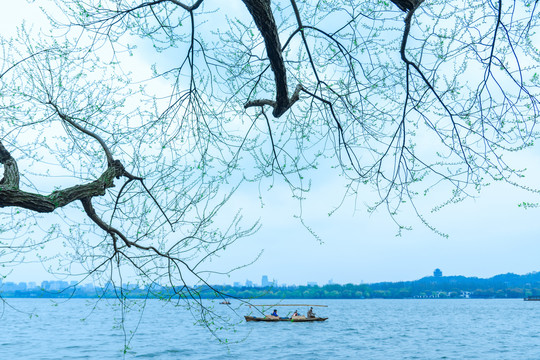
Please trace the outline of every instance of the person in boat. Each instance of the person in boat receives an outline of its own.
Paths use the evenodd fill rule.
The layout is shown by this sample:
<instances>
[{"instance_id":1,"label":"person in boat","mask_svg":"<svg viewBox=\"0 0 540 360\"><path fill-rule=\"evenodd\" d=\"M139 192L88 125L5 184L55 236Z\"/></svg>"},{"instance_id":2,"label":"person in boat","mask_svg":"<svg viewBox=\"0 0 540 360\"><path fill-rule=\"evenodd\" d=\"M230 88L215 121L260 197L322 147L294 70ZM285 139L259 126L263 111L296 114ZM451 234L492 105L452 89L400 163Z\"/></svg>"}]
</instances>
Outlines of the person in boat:
<instances>
[{"instance_id":1,"label":"person in boat","mask_svg":"<svg viewBox=\"0 0 540 360\"><path fill-rule=\"evenodd\" d=\"M292 315L292 317L296 317L300 316L297 311L296 309L295 311Z\"/></svg>"},{"instance_id":2,"label":"person in boat","mask_svg":"<svg viewBox=\"0 0 540 360\"><path fill-rule=\"evenodd\" d=\"M271 315L274 316L278 317L277 311L275 308L273 312Z\"/></svg>"},{"instance_id":3,"label":"person in boat","mask_svg":"<svg viewBox=\"0 0 540 360\"><path fill-rule=\"evenodd\" d=\"M308 310L307 314L307 318L315 318L315 313L313 311L313 307L312 307Z\"/></svg>"}]
</instances>

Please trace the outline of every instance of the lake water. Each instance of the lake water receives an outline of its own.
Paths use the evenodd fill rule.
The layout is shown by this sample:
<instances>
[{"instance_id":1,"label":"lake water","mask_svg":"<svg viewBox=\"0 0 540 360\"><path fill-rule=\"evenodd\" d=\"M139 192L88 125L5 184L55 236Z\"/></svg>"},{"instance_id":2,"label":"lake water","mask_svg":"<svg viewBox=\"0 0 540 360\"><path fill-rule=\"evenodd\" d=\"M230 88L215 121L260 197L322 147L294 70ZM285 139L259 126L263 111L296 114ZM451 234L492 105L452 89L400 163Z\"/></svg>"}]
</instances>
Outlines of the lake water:
<instances>
[{"instance_id":1,"label":"lake water","mask_svg":"<svg viewBox=\"0 0 540 360\"><path fill-rule=\"evenodd\" d=\"M316 314L330 317L326 322L308 323L246 323L239 317L234 318L238 323L233 329L221 332L232 343L225 345L218 342L206 328L194 324L194 317L188 309L164 305L158 300L149 300L143 313L140 308L125 313L125 330L118 326L123 314L116 305L96 304L94 300L74 299L58 304L48 299L8 299L0 318L0 359L166 359L536 359L540 359L540 302L527 302L519 300L287 300L287 303L304 303L327 304L329 308L315 308ZM218 313L233 314L229 307L216 304L215 308ZM251 309L243 307L238 310L238 315L246 315ZM296 309L281 307L277 310L283 314ZM128 351L124 354L125 340L131 338ZM298 311L305 314L307 308L298 306ZM272 304L271 299L258 302ZM28 312L38 314L31 317Z\"/></svg>"}]
</instances>

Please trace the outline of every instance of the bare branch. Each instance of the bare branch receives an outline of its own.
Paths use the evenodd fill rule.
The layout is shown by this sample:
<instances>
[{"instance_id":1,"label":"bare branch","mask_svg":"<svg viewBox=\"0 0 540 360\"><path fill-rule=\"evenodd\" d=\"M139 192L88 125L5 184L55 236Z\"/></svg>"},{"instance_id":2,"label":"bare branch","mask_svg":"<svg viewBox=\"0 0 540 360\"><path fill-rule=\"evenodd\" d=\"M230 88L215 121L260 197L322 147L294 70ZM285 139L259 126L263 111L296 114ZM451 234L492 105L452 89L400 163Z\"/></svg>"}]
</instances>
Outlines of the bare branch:
<instances>
[{"instance_id":1,"label":"bare branch","mask_svg":"<svg viewBox=\"0 0 540 360\"><path fill-rule=\"evenodd\" d=\"M86 129L75 122L72 118L61 112L57 105L51 102L48 103L53 107L55 111L62 120L68 123L75 128L83 133L88 135L97 140L105 153L108 165L111 166L113 165L114 161L112 154L109 148L103 139L95 133Z\"/></svg>"}]
</instances>

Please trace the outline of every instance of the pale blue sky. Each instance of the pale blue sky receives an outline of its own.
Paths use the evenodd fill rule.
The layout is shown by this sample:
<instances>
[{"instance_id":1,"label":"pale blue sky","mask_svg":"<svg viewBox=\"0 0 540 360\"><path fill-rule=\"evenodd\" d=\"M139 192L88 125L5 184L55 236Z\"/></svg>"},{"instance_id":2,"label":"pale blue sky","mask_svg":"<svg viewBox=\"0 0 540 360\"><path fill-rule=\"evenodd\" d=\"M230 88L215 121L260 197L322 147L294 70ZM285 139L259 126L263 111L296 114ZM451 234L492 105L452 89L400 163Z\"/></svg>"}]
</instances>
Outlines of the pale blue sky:
<instances>
[{"instance_id":1,"label":"pale blue sky","mask_svg":"<svg viewBox=\"0 0 540 360\"><path fill-rule=\"evenodd\" d=\"M265 274L279 282L302 284L312 280L324 285L330 279L338 283L350 283L411 280L430 275L435 268L440 268L445 275L456 275L488 277L501 273L512 272L522 274L539 270L540 234L539 209L522 209L517 203L534 199L534 195L503 184L497 184L487 188L475 199L469 199L432 214L427 213L426 218L441 231L449 234L448 238L439 236L430 230L413 215L402 214L402 221L413 226L413 230L403 232L402 236L396 237L397 228L383 208L371 215L364 208L354 213L352 200L345 204L330 218L327 214L337 202L334 195L340 188L337 181L323 177L315 186L304 206L305 223L319 235L324 242L320 243L292 216L297 213L298 203L290 197L287 189L278 187L266 196L264 209L257 206L246 206L253 194L243 190L241 202L249 215L259 213L264 227L250 239L244 239L224 254L223 264L246 261L257 254L257 249L264 248L264 252L259 260L248 268L236 271L231 280L244 282L246 278L260 282L260 275ZM530 151L529 156L522 155L523 161L535 165L540 163L538 152ZM538 178L539 168L530 168L530 185Z\"/></svg>"}]
</instances>

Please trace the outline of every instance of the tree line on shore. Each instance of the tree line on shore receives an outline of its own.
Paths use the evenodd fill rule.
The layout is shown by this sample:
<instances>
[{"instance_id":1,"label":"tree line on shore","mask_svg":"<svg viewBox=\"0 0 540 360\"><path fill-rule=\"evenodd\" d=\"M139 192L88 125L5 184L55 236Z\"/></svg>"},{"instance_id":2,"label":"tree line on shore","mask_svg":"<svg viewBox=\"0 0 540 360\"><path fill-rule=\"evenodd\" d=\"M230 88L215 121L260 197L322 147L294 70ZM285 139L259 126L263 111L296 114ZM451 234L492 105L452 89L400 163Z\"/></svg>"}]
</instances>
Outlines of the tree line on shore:
<instances>
[{"instance_id":1,"label":"tree line on shore","mask_svg":"<svg viewBox=\"0 0 540 360\"><path fill-rule=\"evenodd\" d=\"M239 298L269 298L278 299L282 298L307 299L364 299L377 298L394 299L417 298L521 298L533 295L540 295L540 273L536 272L524 275L502 274L486 279L474 277L454 276L436 277L432 276L413 281L401 282L384 282L369 284L347 284L343 285L335 284L330 284L322 286L299 286L256 288L242 287L238 288L226 287L220 288L223 292Z\"/></svg>"},{"instance_id":2,"label":"tree line on shore","mask_svg":"<svg viewBox=\"0 0 540 360\"><path fill-rule=\"evenodd\" d=\"M369 284L330 284L322 286L305 286L235 287L227 285L222 285L194 287L189 291L193 297L206 299L226 297L248 299L380 299L433 298L521 298L533 295L540 295L540 272L535 272L524 275L508 274L499 275L486 279L474 277L452 276L436 277L432 276L413 281L399 282L384 282ZM4 298L13 297L22 297L61 298L72 297L76 298L115 297L112 287L83 287L71 286L61 290L53 290L40 287L23 290L11 290L5 287L0 288L0 296ZM125 295L132 298L164 298L169 299L175 295L173 289L161 286L139 287L131 285L124 287Z\"/></svg>"}]
</instances>

